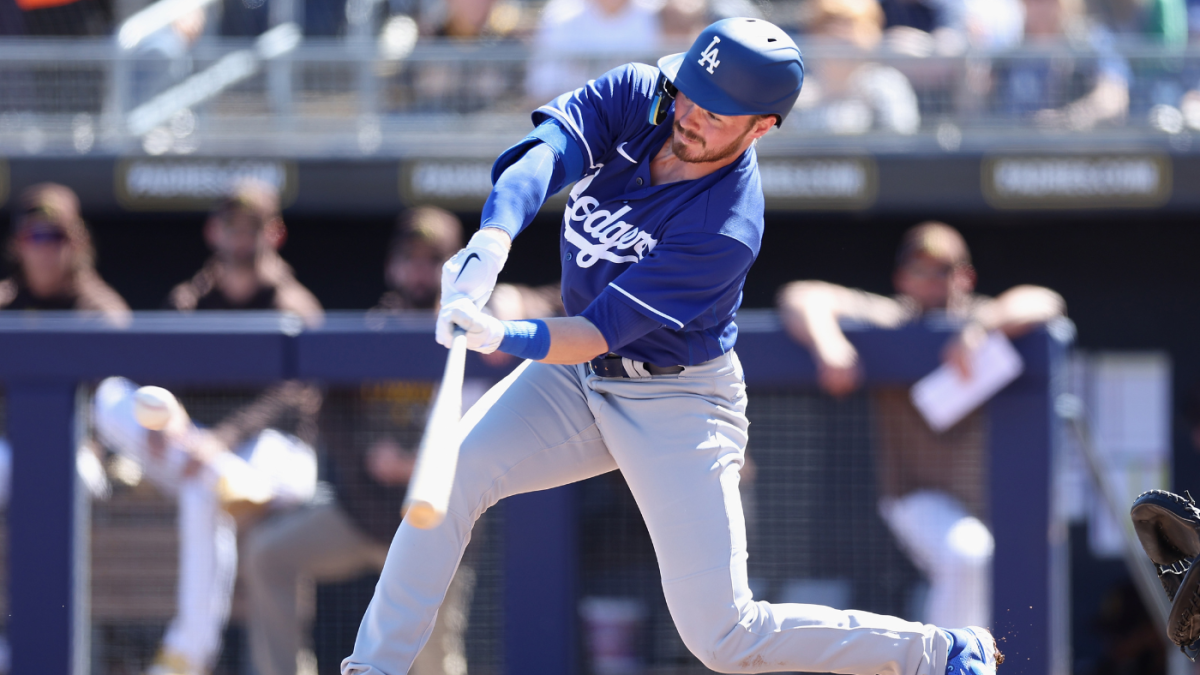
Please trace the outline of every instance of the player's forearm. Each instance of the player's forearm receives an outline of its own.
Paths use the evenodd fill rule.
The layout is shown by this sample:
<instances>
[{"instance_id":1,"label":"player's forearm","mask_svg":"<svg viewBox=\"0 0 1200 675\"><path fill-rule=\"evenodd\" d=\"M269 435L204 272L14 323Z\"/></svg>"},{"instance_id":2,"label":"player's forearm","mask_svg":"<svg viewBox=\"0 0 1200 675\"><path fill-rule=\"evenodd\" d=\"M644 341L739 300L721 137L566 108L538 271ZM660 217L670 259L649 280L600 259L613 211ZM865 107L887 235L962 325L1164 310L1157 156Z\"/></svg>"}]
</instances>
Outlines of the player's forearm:
<instances>
[{"instance_id":1,"label":"player's forearm","mask_svg":"<svg viewBox=\"0 0 1200 675\"><path fill-rule=\"evenodd\" d=\"M599 330L585 317L576 317L545 318L544 322L550 333L550 349L541 362L552 364L576 364L588 361L609 351L607 342Z\"/></svg>"},{"instance_id":2,"label":"player's forearm","mask_svg":"<svg viewBox=\"0 0 1200 675\"><path fill-rule=\"evenodd\" d=\"M505 169L497 179L494 187L485 203L481 217L481 227L496 227L508 233L512 239L532 221L556 182L556 170L561 177L562 169L556 166L555 156L551 148L544 144L537 144L528 149L522 157Z\"/></svg>"},{"instance_id":3,"label":"player's forearm","mask_svg":"<svg viewBox=\"0 0 1200 675\"><path fill-rule=\"evenodd\" d=\"M1018 286L1002 294L978 312L974 322L987 332L1000 331L1011 337L1017 336L1039 325L1065 314L1065 303L1060 295L1050 289L1034 286Z\"/></svg>"},{"instance_id":4,"label":"player's forearm","mask_svg":"<svg viewBox=\"0 0 1200 675\"><path fill-rule=\"evenodd\" d=\"M781 320L790 336L813 351L816 357L824 361L837 361L837 355L845 352L849 343L838 322L839 317L835 295L829 285L819 282L794 282L781 289L778 299Z\"/></svg>"}]
</instances>

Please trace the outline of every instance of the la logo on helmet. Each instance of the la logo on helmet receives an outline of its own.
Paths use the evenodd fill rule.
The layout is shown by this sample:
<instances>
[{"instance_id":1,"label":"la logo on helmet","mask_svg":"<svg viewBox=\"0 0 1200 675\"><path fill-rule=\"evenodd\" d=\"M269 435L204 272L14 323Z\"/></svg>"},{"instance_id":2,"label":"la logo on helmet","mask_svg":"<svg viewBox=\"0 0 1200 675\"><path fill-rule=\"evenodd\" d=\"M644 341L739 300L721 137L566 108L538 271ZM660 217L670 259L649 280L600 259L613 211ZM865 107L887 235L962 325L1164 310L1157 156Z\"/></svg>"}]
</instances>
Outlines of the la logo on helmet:
<instances>
[{"instance_id":1,"label":"la logo on helmet","mask_svg":"<svg viewBox=\"0 0 1200 675\"><path fill-rule=\"evenodd\" d=\"M699 59L698 64L703 66L707 64L707 72L714 75L714 69L720 65L718 58L719 50L715 48L720 41L720 36L714 36L712 41L701 54L701 58Z\"/></svg>"}]
</instances>

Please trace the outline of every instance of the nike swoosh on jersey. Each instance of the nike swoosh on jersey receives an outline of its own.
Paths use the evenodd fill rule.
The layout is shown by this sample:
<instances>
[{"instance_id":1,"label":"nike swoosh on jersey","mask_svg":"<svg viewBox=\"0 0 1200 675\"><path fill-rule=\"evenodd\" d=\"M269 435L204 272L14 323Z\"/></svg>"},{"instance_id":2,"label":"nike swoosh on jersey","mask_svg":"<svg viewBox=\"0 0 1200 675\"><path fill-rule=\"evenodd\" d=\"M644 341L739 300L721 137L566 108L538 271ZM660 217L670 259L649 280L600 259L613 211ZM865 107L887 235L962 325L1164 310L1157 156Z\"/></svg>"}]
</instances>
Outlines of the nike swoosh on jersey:
<instances>
[{"instance_id":1,"label":"nike swoosh on jersey","mask_svg":"<svg viewBox=\"0 0 1200 675\"><path fill-rule=\"evenodd\" d=\"M476 252L471 252L464 261L462 266L458 274L455 278L456 283L469 263L473 259L480 259L480 257Z\"/></svg>"},{"instance_id":2,"label":"nike swoosh on jersey","mask_svg":"<svg viewBox=\"0 0 1200 675\"><path fill-rule=\"evenodd\" d=\"M628 143L624 142L618 146L617 151L620 155L632 163L636 164L639 162L634 159L624 152L624 146Z\"/></svg>"}]
</instances>

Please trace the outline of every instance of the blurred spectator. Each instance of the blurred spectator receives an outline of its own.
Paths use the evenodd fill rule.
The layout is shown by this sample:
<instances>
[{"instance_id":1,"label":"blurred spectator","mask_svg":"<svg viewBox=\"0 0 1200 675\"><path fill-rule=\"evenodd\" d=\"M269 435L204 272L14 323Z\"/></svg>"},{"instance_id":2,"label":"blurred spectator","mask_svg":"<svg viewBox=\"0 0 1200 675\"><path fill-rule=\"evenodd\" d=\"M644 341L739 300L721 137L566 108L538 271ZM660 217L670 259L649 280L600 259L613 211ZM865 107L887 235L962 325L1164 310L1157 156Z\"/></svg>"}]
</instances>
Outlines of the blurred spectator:
<instances>
[{"instance_id":1,"label":"blurred spectator","mask_svg":"<svg viewBox=\"0 0 1200 675\"><path fill-rule=\"evenodd\" d=\"M991 52L1007 50L1019 45L1023 37L1025 18L1024 6L1020 0L965 0L966 19L965 26L968 43L973 48Z\"/></svg>"},{"instance_id":2,"label":"blurred spectator","mask_svg":"<svg viewBox=\"0 0 1200 675\"><path fill-rule=\"evenodd\" d=\"M397 97L404 97L402 104L410 109L429 112L468 113L505 106L506 101L521 101L523 63L505 60L489 61L485 52L478 51L483 43L494 43L512 39L521 19L521 6L511 0L440 0L420 17L419 27L406 16L394 14L384 27L380 45L394 55L391 66L403 75L395 81ZM463 58L438 59L400 65L401 59L411 50L419 33L421 37L447 40ZM411 94L405 86L411 80Z\"/></svg>"},{"instance_id":3,"label":"blurred spectator","mask_svg":"<svg viewBox=\"0 0 1200 675\"><path fill-rule=\"evenodd\" d=\"M871 391L878 426L877 475L881 495L880 514L916 566L929 578L930 590L925 617L909 617L940 625L990 625L990 567L994 545L991 533L984 524L986 495L983 413L978 410L941 434L933 433L913 405L907 389L882 388ZM808 347L817 365L821 388L835 396L845 396L860 386L861 374L857 352L838 326L841 319L890 328L939 316L962 324L962 330L946 346L942 357L966 378L970 378L974 353L994 330L1013 337L1064 313L1063 299L1047 288L1018 286L993 299L974 294L975 274L965 242L957 231L942 223L929 222L908 230L902 241L893 278L897 295L890 298L816 281L792 282L779 291L779 309L788 334Z\"/></svg>"},{"instance_id":4,"label":"blurred spectator","mask_svg":"<svg viewBox=\"0 0 1200 675\"><path fill-rule=\"evenodd\" d=\"M1062 46L1095 52L1095 56L1067 54L1053 58L1017 59L998 66L996 94L1000 110L1010 116L1032 116L1038 126L1085 131L1101 123L1122 120L1129 109L1130 66L1114 49L1111 32L1089 21L1083 11L1082 0L1025 0L1025 44L1034 47L1052 48Z\"/></svg>"},{"instance_id":5,"label":"blurred spectator","mask_svg":"<svg viewBox=\"0 0 1200 675\"><path fill-rule=\"evenodd\" d=\"M229 197L222 201L204 225L204 238L214 254L193 278L176 286L171 292L167 302L170 307L181 311L204 310L275 310L297 314L308 326L320 324L324 312L317 299L295 279L290 266L280 257L278 250L286 240L287 232L279 211L279 196L274 188L258 180L245 179L237 184Z\"/></svg>"},{"instance_id":6,"label":"blurred spectator","mask_svg":"<svg viewBox=\"0 0 1200 675\"><path fill-rule=\"evenodd\" d=\"M122 323L128 320L130 311L123 299L103 281L95 269L95 252L89 231L81 217L78 199L73 191L63 185L44 183L27 188L19 198L7 246L8 259L12 269L12 276L0 282L0 309L19 310L77 310L101 313L109 322Z\"/></svg>"},{"instance_id":7,"label":"blurred spectator","mask_svg":"<svg viewBox=\"0 0 1200 675\"><path fill-rule=\"evenodd\" d=\"M1123 37L1138 37L1166 45L1182 46L1188 41L1188 13L1187 0L1090 0L1089 6L1100 21L1114 33Z\"/></svg>"},{"instance_id":8,"label":"blurred spectator","mask_svg":"<svg viewBox=\"0 0 1200 675\"><path fill-rule=\"evenodd\" d=\"M322 433L331 465L332 499L320 500L303 509L266 522L248 539L247 580L251 601L249 623L253 659L259 675L295 675L304 633L298 606L298 582L302 579L325 583L350 580L365 573L379 573L386 558L388 546L401 519L400 512L432 392L432 384L423 382L366 383L360 388L329 391L322 415ZM388 289L372 312L377 318L408 310L432 312L438 305L442 264L462 246L461 224L451 213L432 207L420 207L401 214L390 245L384 274ZM462 641L473 578L471 569L463 566L457 576L431 638L413 668L418 675L460 675L466 671Z\"/></svg>"},{"instance_id":9,"label":"blurred spectator","mask_svg":"<svg viewBox=\"0 0 1200 675\"><path fill-rule=\"evenodd\" d=\"M147 675L205 675L215 666L230 607L238 565L237 534L272 509L289 508L311 499L316 487L316 457L312 448L321 396L313 387L288 382L268 390L253 403L230 414L213 429L195 429L182 406L173 411L171 422L160 432L141 427L134 415L134 395L138 385L114 376L103 381L97 390L92 411L96 434L105 445L136 468L114 471L136 482L145 475L160 492L178 501L179 554L175 613ZM275 428L290 417L296 434L285 433Z\"/></svg>"},{"instance_id":10,"label":"blurred spectator","mask_svg":"<svg viewBox=\"0 0 1200 675\"><path fill-rule=\"evenodd\" d=\"M384 275L387 288L372 312L391 312L405 310L432 310L438 307L442 264L462 247L461 224L455 216L439 208L425 206L406 211L399 216L389 249Z\"/></svg>"},{"instance_id":11,"label":"blurred spectator","mask_svg":"<svg viewBox=\"0 0 1200 675\"><path fill-rule=\"evenodd\" d=\"M94 252L89 231L81 217L78 199L73 191L63 185L44 183L25 189L18 198L6 249L13 274L0 282L0 310L73 310L97 313L110 323L121 325L129 320L130 311L123 299L101 279L94 267ZM109 487L97 453L91 442L85 442L77 450L76 467L82 483L94 497L101 498L108 496ZM7 508L11 486L12 450L6 438L0 436L0 513ZM0 673L8 673L9 646L6 637L0 634Z\"/></svg>"},{"instance_id":12,"label":"blurred spectator","mask_svg":"<svg viewBox=\"0 0 1200 675\"><path fill-rule=\"evenodd\" d=\"M540 24L535 34L526 83L526 93L539 105L565 92L574 90L579 83L604 71L609 66L639 55L653 55L661 51L662 29L657 9L646 0L550 0L544 7Z\"/></svg>"},{"instance_id":13,"label":"blurred spectator","mask_svg":"<svg viewBox=\"0 0 1200 675\"><path fill-rule=\"evenodd\" d=\"M906 76L894 68L867 60L868 56L881 41L883 15L875 0L814 0L807 28L815 40L824 42L833 49L827 57L812 64L797 105L797 123L808 129L832 134L859 134L873 129L902 134L914 134L920 127L920 116L916 94Z\"/></svg>"},{"instance_id":14,"label":"blurred spectator","mask_svg":"<svg viewBox=\"0 0 1200 675\"><path fill-rule=\"evenodd\" d=\"M132 401L137 385L122 378L108 378L97 391L93 414L98 437L111 449L132 463L165 494L178 499L180 543L176 613L148 675L203 675L215 665L229 611L238 558L236 537L270 510L293 507L312 498L316 485L316 462L313 448L322 393L311 385L288 381L270 388L250 404L232 412L211 430L190 431L186 411L177 411L171 426L163 431L147 431L133 418ZM215 255L193 279L174 288L167 303L178 310L277 310L295 313L311 326L324 316L317 300L296 281L277 251L286 236L275 190L261 181L247 180L238 183L205 224L205 237ZM290 425L295 434L279 430Z\"/></svg>"},{"instance_id":15,"label":"blurred spectator","mask_svg":"<svg viewBox=\"0 0 1200 675\"><path fill-rule=\"evenodd\" d=\"M663 39L666 46L679 45L681 49L686 50L685 45L689 45L696 39L703 28L712 23L706 0L666 0L659 12L659 18Z\"/></svg>"},{"instance_id":16,"label":"blurred spectator","mask_svg":"<svg viewBox=\"0 0 1200 675\"><path fill-rule=\"evenodd\" d=\"M136 46L135 53L133 105L139 105L190 75L193 69L190 50L203 33L206 25L206 16L203 10L196 9L180 17L167 26L149 35Z\"/></svg>"},{"instance_id":17,"label":"blurred spectator","mask_svg":"<svg viewBox=\"0 0 1200 675\"><path fill-rule=\"evenodd\" d=\"M966 0L877 0L885 18L886 46L890 51L913 56L927 56L934 53L948 55L961 53L966 48L967 26L967 11Z\"/></svg>"},{"instance_id":18,"label":"blurred spectator","mask_svg":"<svg viewBox=\"0 0 1200 675\"><path fill-rule=\"evenodd\" d=\"M441 0L420 16L420 35L432 37L479 40L503 38L509 37L518 26L521 12L520 6L509 0Z\"/></svg>"},{"instance_id":19,"label":"blurred spectator","mask_svg":"<svg viewBox=\"0 0 1200 675\"><path fill-rule=\"evenodd\" d=\"M101 0L16 0L17 5L22 11L22 18L25 34L32 36L102 36L110 33L112 20L109 4Z\"/></svg>"}]
</instances>

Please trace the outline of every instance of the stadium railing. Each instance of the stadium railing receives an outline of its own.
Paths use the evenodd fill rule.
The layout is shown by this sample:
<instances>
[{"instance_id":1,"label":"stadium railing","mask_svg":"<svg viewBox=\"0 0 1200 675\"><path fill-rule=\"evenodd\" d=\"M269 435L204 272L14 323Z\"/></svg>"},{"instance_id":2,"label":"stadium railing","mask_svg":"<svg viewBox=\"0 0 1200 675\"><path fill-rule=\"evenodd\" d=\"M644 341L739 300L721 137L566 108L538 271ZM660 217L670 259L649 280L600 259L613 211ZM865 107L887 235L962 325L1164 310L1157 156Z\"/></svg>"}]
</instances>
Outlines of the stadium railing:
<instances>
[{"instance_id":1,"label":"stadium railing","mask_svg":"<svg viewBox=\"0 0 1200 675\"><path fill-rule=\"evenodd\" d=\"M519 42L461 42L415 39L415 31L383 31L377 39L303 38L297 24L283 20L257 38L204 38L176 61L120 47L117 39L0 39L0 151L12 156L105 153L326 156L343 157L401 154L454 155L495 154L512 135L526 131L529 107L601 73L628 60L654 63L660 53L542 54ZM1124 42L1107 54L1063 45L1000 52L918 57L884 53L865 55L821 44L802 44L812 83L819 81L823 66L877 64L896 70L910 85L833 109L806 97L772 142L772 153L785 154L795 149L868 147L901 152L955 150L974 146L1001 147L1036 136L1037 142L1117 149L1136 142L1167 142L1177 152L1191 149L1190 133L1200 130L1200 96L1183 97L1200 86L1200 51ZM1100 124L1075 128L1068 116L1036 115L1040 111L1060 109L1089 93L1099 71L1125 72L1128 82L1129 111ZM919 122L880 126L877 101L908 108L914 95ZM666 45L665 53L686 45Z\"/></svg>"},{"instance_id":2,"label":"stadium railing","mask_svg":"<svg viewBox=\"0 0 1200 675\"><path fill-rule=\"evenodd\" d=\"M445 352L429 338L429 317L379 319L335 314L320 329L303 330L294 318L266 315L140 313L122 328L75 316L41 313L0 317L0 377L7 399L6 431L14 450L12 493L8 516L8 624L13 672L96 673L95 653L107 649L90 613L88 500L77 491L75 452L82 426L80 385L116 374L198 393L257 387L294 377L334 386L396 380L433 382L439 378ZM862 395L839 403L816 393L812 358L784 334L772 312L743 312L738 350L751 394L751 457L758 465L750 539L752 585L761 598L780 599L789 580L843 577L832 586L849 592L835 599L878 611L905 612L915 578L876 518L871 467L871 408ZM488 618L500 644L471 666L471 673L586 673L580 613L586 595L635 595L651 611L659 597L652 558L629 576L613 575L589 545L599 541L621 548L637 544L610 529L634 530L641 519L622 502L612 474L576 486L516 497L503 501L499 529L480 565L490 566L495 616ZM1069 324L1034 332L1014 342L1026 365L1022 376L987 403L985 433L990 510L995 539L994 624L1010 660L1025 673L1059 673L1066 657L1062 524L1053 521L1050 498L1051 470L1061 437L1054 407L1071 338ZM952 326L921 325L899 330L846 329L862 357L866 390L910 385L935 367ZM664 646L652 647L646 672L702 672L687 654L669 654L672 632L661 616L653 633ZM471 355L467 376L494 381L504 373Z\"/></svg>"}]
</instances>

